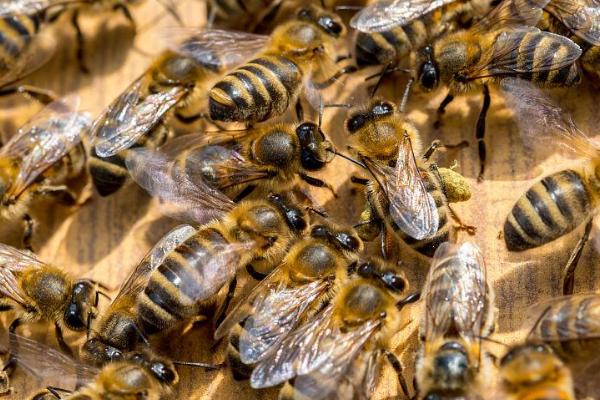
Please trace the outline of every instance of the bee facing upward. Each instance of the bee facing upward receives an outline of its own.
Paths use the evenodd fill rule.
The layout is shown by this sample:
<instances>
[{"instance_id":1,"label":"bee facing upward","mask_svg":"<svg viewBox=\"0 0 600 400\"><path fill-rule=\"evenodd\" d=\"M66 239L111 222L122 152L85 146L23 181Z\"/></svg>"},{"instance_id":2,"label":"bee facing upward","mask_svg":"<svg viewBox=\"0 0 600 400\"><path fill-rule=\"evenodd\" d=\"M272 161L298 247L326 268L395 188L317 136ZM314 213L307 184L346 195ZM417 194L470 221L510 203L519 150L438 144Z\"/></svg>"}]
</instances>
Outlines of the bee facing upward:
<instances>
[{"instance_id":1,"label":"bee facing upward","mask_svg":"<svg viewBox=\"0 0 600 400\"><path fill-rule=\"evenodd\" d=\"M392 352L391 338L410 322L401 311L402 306L418 299L415 295L407 295L408 281L397 268L378 259L371 259L357 265L351 274L340 282L339 289L328 304L281 341L277 348L260 361L253 371L250 381L252 387L257 388L269 387L288 381L279 394L281 399L302 398L370 398L376 383L385 356L398 371L403 393L408 396L407 388L401 373L401 365Z\"/></svg>"},{"instance_id":2,"label":"bee facing upward","mask_svg":"<svg viewBox=\"0 0 600 400\"><path fill-rule=\"evenodd\" d=\"M73 111L67 101L57 101L49 105L24 125L18 131L0 150L0 218L11 223L20 218L25 222L24 246L30 249L33 230L33 221L29 214L28 209L33 200L38 197L51 195L55 196L62 195L66 202L74 205L77 201L76 197L67 187L65 183L81 174L85 167L85 151L80 141L87 132L90 122L86 114Z\"/></svg>"},{"instance_id":3,"label":"bee facing upward","mask_svg":"<svg viewBox=\"0 0 600 400\"><path fill-rule=\"evenodd\" d=\"M310 90L310 86L320 87L332 78L325 75L333 64L332 55L336 54L335 46L347 31L339 16L312 5L299 9L295 17L277 27L269 37L265 37L265 46L258 56L228 74L210 89L209 96L210 119L220 121L259 122L283 114L296 100L303 89Z\"/></svg>"},{"instance_id":4,"label":"bee facing upward","mask_svg":"<svg viewBox=\"0 0 600 400\"><path fill-rule=\"evenodd\" d=\"M425 305L420 331L421 348L417 356L416 367L416 382L419 399L432 400L443 398L476 398L483 395L481 384L486 382L482 375L487 372L482 357L481 338L489 335L495 326L494 298L491 289L487 284L484 260L478 248L474 245L468 242L461 245L444 243L437 250L424 287Z\"/></svg>"},{"instance_id":5,"label":"bee facing upward","mask_svg":"<svg viewBox=\"0 0 600 400\"><path fill-rule=\"evenodd\" d=\"M356 152L373 178L366 181L367 206L357 227L359 233L364 240L373 240L380 232L384 240L387 231L394 232L396 236L423 254L431 256L440 243L450 240L453 233L448 219L455 216L447 203L467 200L471 197L468 185L460 175L449 169L439 168L428 161L433 149L425 153L425 159L416 158L414 153L421 154L420 138L416 129L399 111L393 103L375 98L365 108L351 112L345 124L351 148Z\"/></svg>"},{"instance_id":6,"label":"bee facing upward","mask_svg":"<svg viewBox=\"0 0 600 400\"><path fill-rule=\"evenodd\" d=\"M95 139L89 169L95 185L101 195L109 195L119 189L127 179L128 175L125 165L125 150L131 147L155 148L164 143L170 135L170 121L172 117L185 122L191 122L199 117L200 101L204 97L209 83L218 76L219 71L240 61L241 55L233 54L222 57L213 48L236 48L238 37L245 37L245 51L250 51L255 46L261 46L263 41L251 41L257 36L231 32L211 30L186 34L182 41L177 31L166 39L171 48L163 52L140 77L135 80L122 94L118 96L96 120L91 134Z\"/></svg>"},{"instance_id":7,"label":"bee facing upward","mask_svg":"<svg viewBox=\"0 0 600 400\"><path fill-rule=\"evenodd\" d=\"M312 227L310 234L294 243L278 268L255 287L249 296L241 302L229 314L215 333L215 338L219 339L229 332L228 361L235 379L247 379L252 371L252 366L258 362L298 325L310 318L324 302L328 301L335 291L336 287L356 264L363 246L354 229L341 228L328 225L317 225Z\"/></svg>"},{"instance_id":8,"label":"bee facing upward","mask_svg":"<svg viewBox=\"0 0 600 400\"><path fill-rule=\"evenodd\" d=\"M266 124L247 130L231 132L227 131L187 135L174 139L158 151L132 150L130 156L132 160L130 171L133 176L152 170L159 174L186 174L192 182L197 180L234 197L236 202L242 199L258 188L264 196L274 190L278 191L296 188L299 179L313 186L331 188L327 183L308 174L323 169L334 157L333 147L319 127L310 121L299 124Z\"/></svg>"},{"instance_id":9,"label":"bee facing upward","mask_svg":"<svg viewBox=\"0 0 600 400\"><path fill-rule=\"evenodd\" d=\"M138 342L148 342L147 336L179 326L201 315L210 315L210 307L216 303L217 294L229 282L228 299L235 289L235 278L237 270L250 264L259 271L267 273L283 259L291 241L306 228L303 212L290 204L281 195L271 195L268 200L244 201L237 206L218 192L211 193L209 187L202 187L203 191L193 190L183 181L178 181L178 186L161 186L167 194L180 196L181 205L195 205L196 221L202 216L218 218L195 229L188 225L184 225L174 230L162 239L132 273L111 304L94 326L94 333L84 345L83 350L85 357L97 363L107 362L127 351L134 349ZM186 197L182 194L187 189Z\"/></svg>"},{"instance_id":10,"label":"bee facing upward","mask_svg":"<svg viewBox=\"0 0 600 400\"><path fill-rule=\"evenodd\" d=\"M54 323L58 342L63 350L70 353L70 349L63 339L62 332L64 328L75 331L83 331L88 328L91 320L96 314L100 292L97 283L88 279L77 280L61 269L45 263L29 252L19 250L7 245L0 244L0 307L1 311L14 310L17 316L11 323L8 329L10 334L14 334L19 326L28 323L41 321ZM11 347L11 354L4 370L12 370L16 365L15 350Z\"/></svg>"}]
</instances>

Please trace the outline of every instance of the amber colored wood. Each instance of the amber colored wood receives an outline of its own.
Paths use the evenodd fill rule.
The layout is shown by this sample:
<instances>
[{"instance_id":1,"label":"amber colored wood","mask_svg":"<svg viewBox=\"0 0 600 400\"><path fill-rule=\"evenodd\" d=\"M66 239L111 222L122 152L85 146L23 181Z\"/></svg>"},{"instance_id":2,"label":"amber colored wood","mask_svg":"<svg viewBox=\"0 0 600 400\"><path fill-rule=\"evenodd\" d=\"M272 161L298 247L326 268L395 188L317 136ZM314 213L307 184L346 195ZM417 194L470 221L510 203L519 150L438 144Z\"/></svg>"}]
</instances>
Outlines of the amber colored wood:
<instances>
[{"instance_id":1,"label":"amber colored wood","mask_svg":"<svg viewBox=\"0 0 600 400\"><path fill-rule=\"evenodd\" d=\"M468 140L472 146L463 150L445 152L439 159L440 165L447 166L457 163L457 170L468 178L473 190L472 200L454 206L463 221L478 227L475 237L460 233L460 240L471 240L480 246L486 258L488 278L496 292L496 303L499 310L498 324L494 338L506 343L515 343L524 337L521 328L527 306L539 300L560 295L560 278L562 269L583 228L549 245L523 253L509 254L500 236L504 220L515 201L535 180L572 162L554 153L556 146L552 143L526 152L509 109L504 106L500 93L492 89L492 103L487 123L488 169L483 183L476 183L478 165L474 129L482 98L476 94L458 99L448 107L443 127L437 131L433 127L435 109L446 93L441 90L433 94L416 94L409 103L409 117L421 131L424 145L437 137L449 144ZM38 222L33 243L41 258L75 273L93 277L115 289L158 238L178 223L161 217L151 200L140 188L132 185L105 199L94 193L85 205L74 210L47 202L36 206L35 215ZM75 93L81 96L82 107L95 115L143 71L151 59L141 52L155 54L160 50L158 27L175 24L168 16L156 22L163 11L156 1L148 0L132 10L138 25L138 36L134 35L121 14L87 15L83 17L91 75L81 75L74 61L74 32L66 16L57 25L60 50L49 64L28 79L28 83L50 89L60 94ZM181 381L173 397L184 399L264 399L276 397L276 390L252 391L246 382L235 382L228 370L213 372L183 367L180 371ZM316 189L311 191L337 221L351 224L357 221L363 202L361 190L349 181L350 173L360 173L342 159L335 159L321 176L336 188L339 198L334 200L328 191ZM224 358L224 343L213 349L212 323L201 326L175 333L158 346L159 351L175 359L219 362ZM574 90L557 92L556 97L565 108L573 113L578 124L592 135L597 133L600 94L586 82ZM591 242L584 250L574 289L580 292L597 290L600 273L597 267L598 256ZM13 98L3 102L2 135L4 140L39 107ZM398 334L398 352L406 369L407 379L411 383L419 316L418 307L411 313L413 318L409 328ZM421 287L430 261L417 255L410 249L401 245L401 260L415 290ZM344 132L342 128L345 110L326 112L324 129L338 147L345 150ZM24 399L41 385L37 380L18 369L12 381L14 391L8 398ZM204 3L198 0L188 0L178 5L186 26L200 26L204 18ZM398 386L391 368L385 367L376 398L386 398L398 394ZM41 326L28 326L20 332L55 346L53 331ZM2 240L17 246L21 230L19 224L12 223L2 227ZM395 88L391 80L387 80L380 95L396 100L390 93L401 93L405 81L399 77ZM362 84L362 78L354 76L335 99L336 103L348 96L348 89ZM78 335L68 334L66 338L74 343L79 340ZM378 250L378 242L368 245L374 255ZM504 350L497 346L489 349L500 356ZM350 101L358 104L365 96L353 96ZM5 329L10 320L5 316L2 320Z\"/></svg>"}]
</instances>

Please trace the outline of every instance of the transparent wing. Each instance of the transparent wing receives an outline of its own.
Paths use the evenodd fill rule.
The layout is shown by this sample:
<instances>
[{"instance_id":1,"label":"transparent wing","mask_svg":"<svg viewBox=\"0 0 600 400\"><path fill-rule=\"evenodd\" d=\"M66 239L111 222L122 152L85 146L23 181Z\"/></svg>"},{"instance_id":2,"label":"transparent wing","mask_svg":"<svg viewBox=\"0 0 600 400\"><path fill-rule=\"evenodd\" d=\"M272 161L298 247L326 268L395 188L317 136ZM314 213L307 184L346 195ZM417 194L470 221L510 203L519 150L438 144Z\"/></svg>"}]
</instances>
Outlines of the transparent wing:
<instances>
[{"instance_id":1,"label":"transparent wing","mask_svg":"<svg viewBox=\"0 0 600 400\"><path fill-rule=\"evenodd\" d=\"M334 374L344 369L379 326L381 321L369 321L355 328L343 331L332 321L333 305L329 305L311 320L298 328L284 339L280 345L259 362L253 371L250 381L252 388L258 388L271 387L298 376L309 374L317 370L324 371Z\"/></svg>"},{"instance_id":2,"label":"transparent wing","mask_svg":"<svg viewBox=\"0 0 600 400\"><path fill-rule=\"evenodd\" d=\"M175 86L168 88L161 87L160 91L150 94L146 94L147 77L142 77L137 80L109 106L106 110L94 123L92 132L96 154L101 157L110 157L130 147L142 136L150 131L162 120L164 116L188 91L185 87Z\"/></svg>"},{"instance_id":3,"label":"transparent wing","mask_svg":"<svg viewBox=\"0 0 600 400\"><path fill-rule=\"evenodd\" d=\"M0 2L0 17L12 15L32 15L43 10L51 3L47 0L5 0Z\"/></svg>"},{"instance_id":4,"label":"transparent wing","mask_svg":"<svg viewBox=\"0 0 600 400\"><path fill-rule=\"evenodd\" d=\"M582 294L580 295L564 296L555 298L535 304L528 309L525 321L529 325L534 322L531 338L545 341L560 342L564 341L594 339L600 338L600 294Z\"/></svg>"},{"instance_id":5,"label":"transparent wing","mask_svg":"<svg viewBox=\"0 0 600 400\"><path fill-rule=\"evenodd\" d=\"M234 207L234 203L221 192L211 187L206 183L202 173L198 176L191 175L185 161L182 166L177 160L171 157L164 152L140 148L129 150L126 160L127 167L133 179L153 196L158 198L170 210L200 224L204 223L229 211ZM201 173L204 161L200 159L198 168ZM214 153L212 157L219 157Z\"/></svg>"},{"instance_id":6,"label":"transparent wing","mask_svg":"<svg viewBox=\"0 0 600 400\"><path fill-rule=\"evenodd\" d=\"M170 231L159 240L135 268L121 287L118 294L113 301L114 302L123 297L135 297L139 292L145 288L152 270L153 271L161 265L167 255L182 243L197 232L196 229L189 225L180 225Z\"/></svg>"},{"instance_id":7,"label":"transparent wing","mask_svg":"<svg viewBox=\"0 0 600 400\"><path fill-rule=\"evenodd\" d=\"M565 25L572 32L589 43L596 46L600 46L600 2L597 0L580 0L576 1L570 0L553 0L544 8L551 13Z\"/></svg>"},{"instance_id":8,"label":"transparent wing","mask_svg":"<svg viewBox=\"0 0 600 400\"><path fill-rule=\"evenodd\" d=\"M98 369L86 364L81 363L58 351L46 345L19 335L11 334L17 341L17 350L14 354L19 366L23 367L30 373L44 382L44 385L70 389L74 389L77 384L86 384L91 382L99 372Z\"/></svg>"},{"instance_id":9,"label":"transparent wing","mask_svg":"<svg viewBox=\"0 0 600 400\"><path fill-rule=\"evenodd\" d=\"M572 64L578 59L582 52L579 46L566 37L547 32L540 31L536 28L523 28L516 30L504 31L497 36L494 44L487 49L477 63L461 72L467 80L472 80L495 76L499 77L529 74L536 72L556 70ZM550 52L541 56L536 44L543 38L549 46L559 46L568 50L558 53ZM531 37L523 45L523 39L527 34ZM528 63L521 62L524 60L534 60Z\"/></svg>"},{"instance_id":10,"label":"transparent wing","mask_svg":"<svg viewBox=\"0 0 600 400\"><path fill-rule=\"evenodd\" d=\"M544 7L548 4L550 0L504 0L495 7L484 17L478 21L470 28L470 32L475 35L484 35L495 31L518 27L535 26L542 16Z\"/></svg>"},{"instance_id":11,"label":"transparent wing","mask_svg":"<svg viewBox=\"0 0 600 400\"><path fill-rule=\"evenodd\" d=\"M253 303L254 311L244 323L244 329L240 337L239 347L241 361L247 364L253 364L261 360L270 349L278 345L284 337L294 329L308 307L327 289L328 285L326 281L321 280L294 288L277 288Z\"/></svg>"},{"instance_id":12,"label":"transparent wing","mask_svg":"<svg viewBox=\"0 0 600 400\"><path fill-rule=\"evenodd\" d=\"M28 268L38 268L46 264L41 261L31 252L17 249L11 246L0 243L0 293L23 306L27 304L27 295L18 283L15 274Z\"/></svg>"},{"instance_id":13,"label":"transparent wing","mask_svg":"<svg viewBox=\"0 0 600 400\"><path fill-rule=\"evenodd\" d=\"M91 122L88 114L74 111L71 102L78 104L78 100L65 99L52 103L37 114L27 123L19 129L17 133L0 151L0 157L19 158L21 162L18 176L7 191L8 197L16 197L42 173L58 161L80 142L82 136L87 133Z\"/></svg>"},{"instance_id":14,"label":"transparent wing","mask_svg":"<svg viewBox=\"0 0 600 400\"><path fill-rule=\"evenodd\" d=\"M501 81L501 87L507 105L514 111L514 115L519 127L519 132L527 146L532 148L541 147L546 147L549 140L563 148L572 155L581 156L592 159L598 156L599 146L594 142L576 126L571 115L560 107L546 94L532 83L523 80L512 78L506 78Z\"/></svg>"},{"instance_id":15,"label":"transparent wing","mask_svg":"<svg viewBox=\"0 0 600 400\"><path fill-rule=\"evenodd\" d=\"M420 172L417 166L409 136L405 135L403 141L400 145L395 168L392 176L387 179L388 184L387 191L390 204L390 213L395 223L406 233L412 237L419 240L432 235L437 232L439 224L439 217L434 199L427 190Z\"/></svg>"},{"instance_id":16,"label":"transparent wing","mask_svg":"<svg viewBox=\"0 0 600 400\"><path fill-rule=\"evenodd\" d=\"M362 32L379 32L389 30L397 26L402 26L438 8L455 1L456 0L380 0L366 6L353 17L350 22L350 26Z\"/></svg>"},{"instance_id":17,"label":"transparent wing","mask_svg":"<svg viewBox=\"0 0 600 400\"><path fill-rule=\"evenodd\" d=\"M440 246L435 253L424 289L425 297L425 341L431 343L440 338L450 331L456 331L463 339L478 342L489 310L487 297L488 293L484 260L478 248L471 243L467 242L460 245L445 243Z\"/></svg>"},{"instance_id":18,"label":"transparent wing","mask_svg":"<svg viewBox=\"0 0 600 400\"><path fill-rule=\"evenodd\" d=\"M216 71L220 71L231 68L242 63L262 50L269 40L269 36L252 34L245 32L222 30L201 30L190 28L170 28L160 33L161 39L170 50L183 55L193 60L200 65Z\"/></svg>"}]
</instances>

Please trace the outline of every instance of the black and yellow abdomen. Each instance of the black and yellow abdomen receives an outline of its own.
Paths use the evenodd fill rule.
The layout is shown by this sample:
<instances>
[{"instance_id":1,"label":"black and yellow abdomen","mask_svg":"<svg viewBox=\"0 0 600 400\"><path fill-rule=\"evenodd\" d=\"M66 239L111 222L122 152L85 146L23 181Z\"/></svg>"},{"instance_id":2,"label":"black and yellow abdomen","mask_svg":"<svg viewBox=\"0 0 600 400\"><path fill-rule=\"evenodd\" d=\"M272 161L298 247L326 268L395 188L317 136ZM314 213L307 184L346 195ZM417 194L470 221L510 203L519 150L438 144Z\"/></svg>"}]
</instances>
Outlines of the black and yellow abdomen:
<instances>
[{"instance_id":1,"label":"black and yellow abdomen","mask_svg":"<svg viewBox=\"0 0 600 400\"><path fill-rule=\"evenodd\" d=\"M20 15L8 15L0 18L0 77L13 69L15 64L19 62L20 57L27 53L28 48L32 45L35 35L39 32L40 26L40 18L38 14L28 15L22 14Z\"/></svg>"},{"instance_id":2,"label":"black and yellow abdomen","mask_svg":"<svg viewBox=\"0 0 600 400\"><path fill-rule=\"evenodd\" d=\"M284 113L299 93L303 78L302 70L296 63L286 57L275 55L265 55L251 61L228 74L209 91L209 106L211 119L221 121L259 122Z\"/></svg>"},{"instance_id":3,"label":"black and yellow abdomen","mask_svg":"<svg viewBox=\"0 0 600 400\"><path fill-rule=\"evenodd\" d=\"M208 264L216 255L215 245L224 245L228 242L219 232L211 228L205 228L186 240L166 256L161 265L152 272L147 285L138 298L138 312L145 332L150 334L171 328L180 322L190 319L198 313L199 305L197 300L199 289L203 287L201 270L203 266Z\"/></svg>"},{"instance_id":4,"label":"black and yellow abdomen","mask_svg":"<svg viewBox=\"0 0 600 400\"><path fill-rule=\"evenodd\" d=\"M512 251L520 251L543 245L556 239L573 230L585 221L590 215L592 207L590 194L580 173L573 170L565 170L546 177L531 187L516 203L506 221L504 227L504 236L507 247Z\"/></svg>"},{"instance_id":5,"label":"black and yellow abdomen","mask_svg":"<svg viewBox=\"0 0 600 400\"><path fill-rule=\"evenodd\" d=\"M124 151L109 157L102 158L97 155L94 149L92 149L88 163L89 171L95 188L101 196L107 196L113 194L126 184L129 179L129 174L125 162L127 152ZM167 139L169 135L168 129L161 125L159 125L147 134L140 137L130 148L142 148L153 149L163 144Z\"/></svg>"}]
</instances>

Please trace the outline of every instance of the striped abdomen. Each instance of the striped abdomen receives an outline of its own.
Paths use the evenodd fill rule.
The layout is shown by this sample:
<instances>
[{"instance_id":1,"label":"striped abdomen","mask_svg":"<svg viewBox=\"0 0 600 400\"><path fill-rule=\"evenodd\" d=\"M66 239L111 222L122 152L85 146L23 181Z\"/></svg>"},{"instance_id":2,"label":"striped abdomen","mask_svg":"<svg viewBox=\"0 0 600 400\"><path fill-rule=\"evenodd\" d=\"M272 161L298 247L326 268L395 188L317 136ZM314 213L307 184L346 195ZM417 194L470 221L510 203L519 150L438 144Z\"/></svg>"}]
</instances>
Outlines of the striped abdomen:
<instances>
[{"instance_id":1,"label":"striped abdomen","mask_svg":"<svg viewBox=\"0 0 600 400\"><path fill-rule=\"evenodd\" d=\"M545 32L533 31L521 31L517 32L511 32L507 35L499 35L503 40L497 40L494 45L494 51L498 53L497 59L504 59L508 62L515 62L516 77L534 82L541 86L549 87L577 85L581 80L581 73L579 65L576 61L581 53L580 47L566 37ZM506 48L515 49L513 53L506 54ZM574 60L565 65L566 60ZM509 61L507 57L515 57ZM492 70L489 75L494 75ZM533 70L536 72L525 72ZM539 66L543 62L543 67Z\"/></svg>"},{"instance_id":2,"label":"striped abdomen","mask_svg":"<svg viewBox=\"0 0 600 400\"><path fill-rule=\"evenodd\" d=\"M451 232L451 225L448 220L449 214L446 197L442 189L442 185L436 174L432 173L426 173L425 187L432 196L436 204L439 220L438 231L432 236L421 240L417 240L407 235L394 223L389 211L389 207L386 200L385 207L383 203L377 209L384 219L390 226L397 236L416 251L429 257L432 257L435 251L440 244L450 240Z\"/></svg>"},{"instance_id":3,"label":"striped abdomen","mask_svg":"<svg viewBox=\"0 0 600 400\"><path fill-rule=\"evenodd\" d=\"M299 66L290 59L275 55L265 55L247 63L227 75L209 91L209 106L211 119L222 121L259 122L284 113L297 96L301 87L303 74Z\"/></svg>"},{"instance_id":4,"label":"striped abdomen","mask_svg":"<svg viewBox=\"0 0 600 400\"><path fill-rule=\"evenodd\" d=\"M592 46L586 50L580 59L581 65L586 74L597 84L600 84L600 46Z\"/></svg>"},{"instance_id":5,"label":"striped abdomen","mask_svg":"<svg viewBox=\"0 0 600 400\"><path fill-rule=\"evenodd\" d=\"M512 251L520 251L540 246L556 239L573 230L590 216L591 206L591 199L582 177L579 173L573 170L565 170L546 177L531 187L516 203L506 221L504 227L504 236L507 247Z\"/></svg>"},{"instance_id":6,"label":"striped abdomen","mask_svg":"<svg viewBox=\"0 0 600 400\"><path fill-rule=\"evenodd\" d=\"M246 320L242 320L231 329L228 339L227 356L227 364L231 369L234 379L241 380L249 379L253 369L253 365L244 364L241 360L239 350L239 343L240 337L244 329L243 325Z\"/></svg>"},{"instance_id":7,"label":"striped abdomen","mask_svg":"<svg viewBox=\"0 0 600 400\"><path fill-rule=\"evenodd\" d=\"M576 360L583 361L596 359L600 349L600 338L596 323L600 317L600 295L567 297L555 303L545 312L544 316L538 324L535 333L538 338L552 346L553 350L565 361Z\"/></svg>"},{"instance_id":8,"label":"striped abdomen","mask_svg":"<svg viewBox=\"0 0 600 400\"><path fill-rule=\"evenodd\" d=\"M198 315L199 305L197 301L198 291L202 286L202 278L201 271L202 267L215 257L214 245L226 245L227 241L221 233L211 228L205 228L186 240L173 251L166 256L162 264L152 272L146 287L138 298L138 312L146 333L150 334L173 327L178 323Z\"/></svg>"},{"instance_id":9,"label":"striped abdomen","mask_svg":"<svg viewBox=\"0 0 600 400\"><path fill-rule=\"evenodd\" d=\"M105 158L98 157L93 149L88 160L90 173L94 185L96 189L101 196L107 196L114 193L126 184L129 178L129 174L125 162L126 150L115 155ZM142 147L153 149L161 145L167 140L169 133L167 129L161 125L159 125L147 134L140 137L131 148Z\"/></svg>"},{"instance_id":10,"label":"striped abdomen","mask_svg":"<svg viewBox=\"0 0 600 400\"><path fill-rule=\"evenodd\" d=\"M0 18L0 77L13 69L21 56L26 53L40 27L40 20L38 15L23 15L10 15Z\"/></svg>"}]
</instances>

